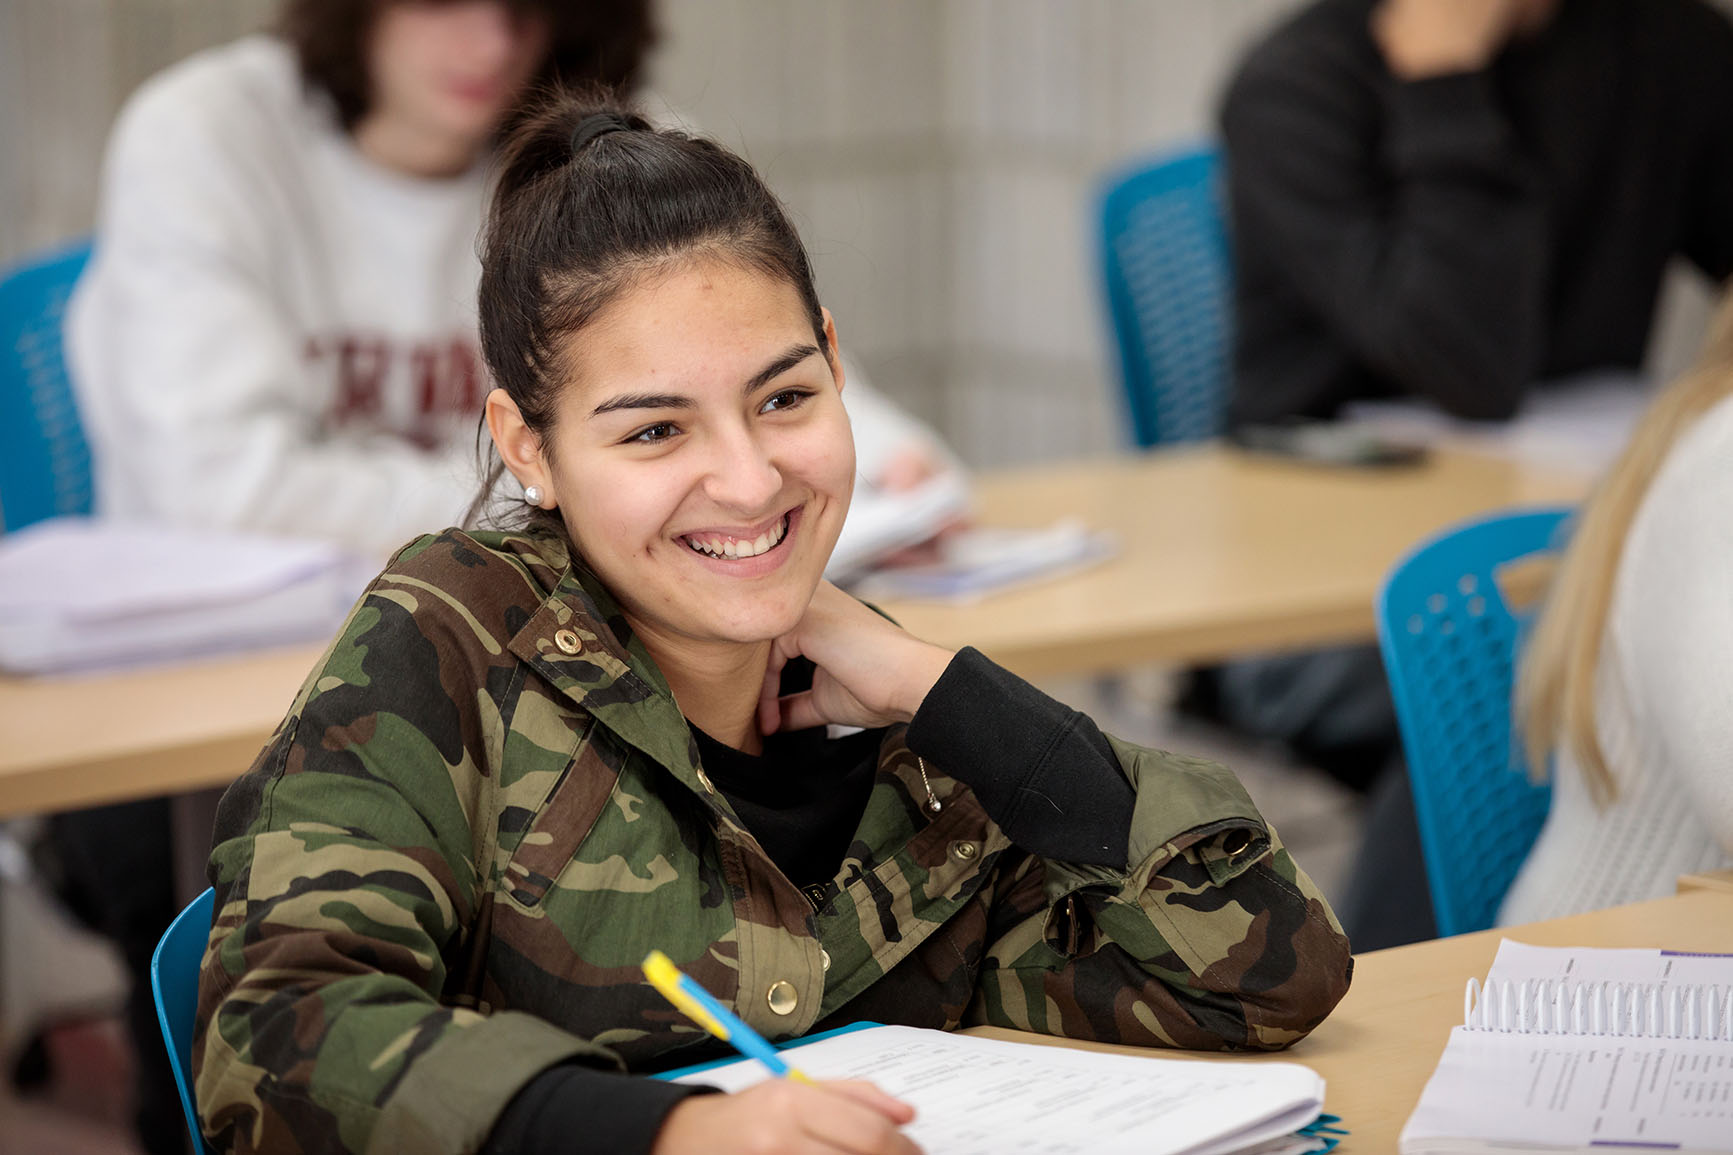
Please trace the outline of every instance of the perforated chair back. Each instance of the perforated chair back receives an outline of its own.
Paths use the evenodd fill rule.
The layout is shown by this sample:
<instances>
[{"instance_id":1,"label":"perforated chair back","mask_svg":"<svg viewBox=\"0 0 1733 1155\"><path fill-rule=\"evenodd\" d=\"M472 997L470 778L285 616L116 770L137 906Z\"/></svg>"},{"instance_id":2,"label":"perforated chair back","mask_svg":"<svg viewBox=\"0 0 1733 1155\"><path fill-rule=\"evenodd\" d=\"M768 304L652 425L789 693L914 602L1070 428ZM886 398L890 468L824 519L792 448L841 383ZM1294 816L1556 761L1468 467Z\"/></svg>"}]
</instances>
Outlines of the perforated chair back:
<instances>
[{"instance_id":1,"label":"perforated chair back","mask_svg":"<svg viewBox=\"0 0 1733 1155\"><path fill-rule=\"evenodd\" d=\"M90 255L89 243L82 243L32 260L0 276L0 532L7 532L49 517L89 514L93 493L90 454L65 366L61 328L66 302Z\"/></svg>"},{"instance_id":2,"label":"perforated chair back","mask_svg":"<svg viewBox=\"0 0 1733 1155\"><path fill-rule=\"evenodd\" d=\"M196 1016L199 974L211 927L215 892L208 888L173 920L154 952L150 968L152 987L159 1023L169 1056L185 1117L196 1151L209 1152L200 1133L190 1078L192 1041Z\"/></svg>"},{"instance_id":3,"label":"perforated chair back","mask_svg":"<svg viewBox=\"0 0 1733 1155\"><path fill-rule=\"evenodd\" d=\"M1510 562L1559 549L1570 510L1557 508L1496 515L1449 530L1419 547L1392 570L1377 600L1380 644L1402 734L1435 916L1441 936L1491 927L1503 897L1539 831L1550 803L1550 785L1531 782L1512 728L1511 703L1516 653L1529 615L1511 612L1497 578Z\"/></svg>"},{"instance_id":4,"label":"perforated chair back","mask_svg":"<svg viewBox=\"0 0 1733 1155\"><path fill-rule=\"evenodd\" d=\"M1221 197L1219 153L1212 147L1197 147L1117 172L1104 182L1100 202L1100 265L1134 439L1141 447L1211 438L1223 429L1229 391L1232 303L1232 277Z\"/></svg>"}]
</instances>

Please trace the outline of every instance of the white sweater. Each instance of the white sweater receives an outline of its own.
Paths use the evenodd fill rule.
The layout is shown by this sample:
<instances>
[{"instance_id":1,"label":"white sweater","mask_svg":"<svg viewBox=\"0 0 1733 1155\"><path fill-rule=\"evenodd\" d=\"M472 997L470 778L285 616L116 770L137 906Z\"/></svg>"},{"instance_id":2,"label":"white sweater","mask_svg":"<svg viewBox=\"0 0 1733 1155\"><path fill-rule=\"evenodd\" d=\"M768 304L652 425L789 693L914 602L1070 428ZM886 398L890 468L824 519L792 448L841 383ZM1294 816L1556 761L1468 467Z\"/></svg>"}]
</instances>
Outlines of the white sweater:
<instances>
[{"instance_id":1,"label":"white sweater","mask_svg":"<svg viewBox=\"0 0 1733 1155\"><path fill-rule=\"evenodd\" d=\"M381 555L417 534L459 522L478 488L477 432L487 378L477 348L477 239L487 195L486 164L450 180L411 179L367 160L337 123L329 101L304 88L291 47L260 35L200 53L154 77L129 100L112 135L105 164L95 255L69 306L68 354L96 464L99 510L105 516L336 539L367 554ZM873 392L852 364L844 396L855 422L860 471L869 477L904 445L927 444L941 463L956 470L934 434Z\"/></svg>"},{"instance_id":2,"label":"white sweater","mask_svg":"<svg viewBox=\"0 0 1733 1155\"><path fill-rule=\"evenodd\" d=\"M1633 519L1617 574L1597 679L1597 723L1606 758L1618 784L1618 797L1605 811L1595 808L1579 766L1563 751L1557 756L1553 802L1542 832L1501 907L1500 924L1523 923L1672 894L1678 874L1733 866L1733 397L1708 411L1675 445Z\"/></svg>"},{"instance_id":3,"label":"white sweater","mask_svg":"<svg viewBox=\"0 0 1733 1155\"><path fill-rule=\"evenodd\" d=\"M451 180L416 180L375 165L357 150L325 101L305 91L290 47L272 38L254 37L196 55L152 79L128 102L112 135L105 166L95 255L70 307L68 352L96 462L100 511L111 516L328 537L375 554L458 519L478 486L473 441L485 382L476 346L476 237L486 190L483 166Z\"/></svg>"}]
</instances>

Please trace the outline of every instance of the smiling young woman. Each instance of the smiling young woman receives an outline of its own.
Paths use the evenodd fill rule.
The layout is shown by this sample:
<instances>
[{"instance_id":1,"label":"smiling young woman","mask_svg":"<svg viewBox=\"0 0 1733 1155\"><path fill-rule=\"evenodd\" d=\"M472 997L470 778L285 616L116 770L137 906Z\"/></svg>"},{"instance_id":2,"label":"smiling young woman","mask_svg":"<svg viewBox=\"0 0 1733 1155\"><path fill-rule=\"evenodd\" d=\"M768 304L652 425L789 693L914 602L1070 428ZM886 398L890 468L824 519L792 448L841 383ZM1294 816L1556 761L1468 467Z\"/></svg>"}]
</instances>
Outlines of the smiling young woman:
<instances>
[{"instance_id":1,"label":"smiling young woman","mask_svg":"<svg viewBox=\"0 0 1733 1155\"><path fill-rule=\"evenodd\" d=\"M835 323L820 305L801 241L750 165L710 142L652 128L624 111L562 96L521 125L507 144L485 244L480 302L484 350L496 384L485 411L501 464L524 487L519 528L429 535L401 551L368 591L255 766L224 798L212 860L218 911L201 983L196 1086L206 1133L220 1149L648 1153L779 1151L907 1155L909 1108L864 1084L768 1085L730 1096L644 1079L640 1074L713 1056L716 1046L642 980L638 963L659 948L763 1034L779 1040L864 1019L950 1029L976 1022L1147 1046L1279 1049L1317 1025L1348 987L1349 948L1323 899L1225 768L1119 742L969 648L955 654L915 638L822 579L850 499L853 457Z\"/></svg>"}]
</instances>

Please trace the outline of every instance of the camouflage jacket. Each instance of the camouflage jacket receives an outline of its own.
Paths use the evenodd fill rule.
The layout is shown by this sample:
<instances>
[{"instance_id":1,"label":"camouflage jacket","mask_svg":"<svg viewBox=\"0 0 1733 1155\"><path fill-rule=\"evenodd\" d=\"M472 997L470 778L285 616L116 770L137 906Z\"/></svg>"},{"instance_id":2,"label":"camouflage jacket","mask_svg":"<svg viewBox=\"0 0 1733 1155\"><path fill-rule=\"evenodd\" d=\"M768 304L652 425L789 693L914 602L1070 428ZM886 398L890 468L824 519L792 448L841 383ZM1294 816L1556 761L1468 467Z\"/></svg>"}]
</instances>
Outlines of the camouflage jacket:
<instances>
[{"instance_id":1,"label":"camouflage jacket","mask_svg":"<svg viewBox=\"0 0 1733 1155\"><path fill-rule=\"evenodd\" d=\"M928 760L928 780L944 807L934 814L901 726L884 731L876 786L826 902L818 908L774 866L710 782L668 687L606 595L555 535L447 533L409 545L368 589L255 764L224 796L211 863L217 913L201 979L193 1069L204 1129L219 1149L277 1152L476 1151L515 1092L551 1064L577 1061L636 1072L688 1061L708 1041L641 980L640 960L658 947L766 1036L779 1040L859 1016L952 1028L981 1023L1122 1043L1207 1049L1284 1047L1318 1024L1346 990L1351 963L1337 921L1229 772L1211 764L1111 741L1136 797L1124 869L1048 861L1012 846L967 787Z\"/></svg>"}]
</instances>

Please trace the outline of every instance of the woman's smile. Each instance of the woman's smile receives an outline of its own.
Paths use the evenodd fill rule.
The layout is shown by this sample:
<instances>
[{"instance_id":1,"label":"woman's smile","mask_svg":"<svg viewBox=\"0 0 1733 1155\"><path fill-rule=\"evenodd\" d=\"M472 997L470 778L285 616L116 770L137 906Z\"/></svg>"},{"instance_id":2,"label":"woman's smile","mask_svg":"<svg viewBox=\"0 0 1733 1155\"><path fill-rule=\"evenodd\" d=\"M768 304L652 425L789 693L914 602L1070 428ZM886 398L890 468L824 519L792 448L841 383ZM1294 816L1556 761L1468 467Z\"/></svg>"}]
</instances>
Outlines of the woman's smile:
<instances>
[{"instance_id":1,"label":"woman's smile","mask_svg":"<svg viewBox=\"0 0 1733 1155\"><path fill-rule=\"evenodd\" d=\"M768 558L770 568L780 565L787 552L778 550L788 538L799 511L798 507L771 519L767 525L743 529L704 529L683 534L678 537L691 551L707 562L721 563L721 571L738 576L753 576L766 570L765 565L747 567L746 563Z\"/></svg>"}]
</instances>

